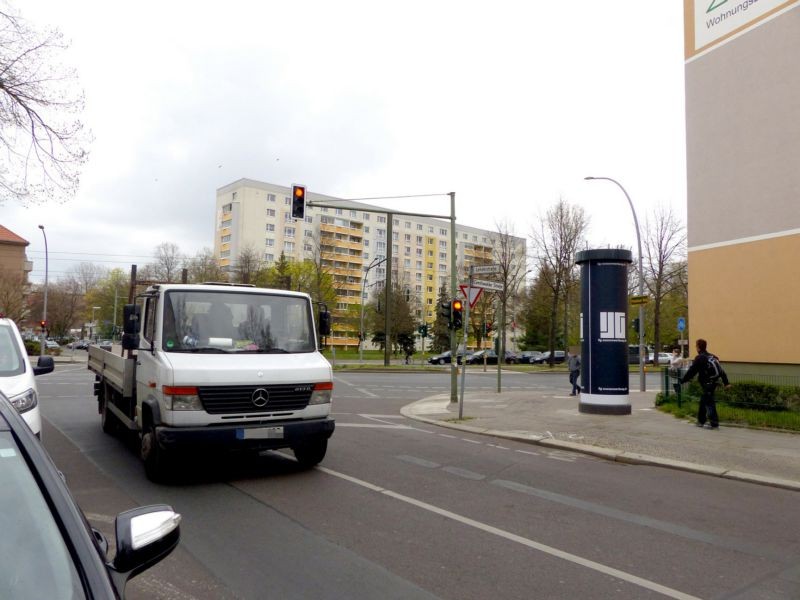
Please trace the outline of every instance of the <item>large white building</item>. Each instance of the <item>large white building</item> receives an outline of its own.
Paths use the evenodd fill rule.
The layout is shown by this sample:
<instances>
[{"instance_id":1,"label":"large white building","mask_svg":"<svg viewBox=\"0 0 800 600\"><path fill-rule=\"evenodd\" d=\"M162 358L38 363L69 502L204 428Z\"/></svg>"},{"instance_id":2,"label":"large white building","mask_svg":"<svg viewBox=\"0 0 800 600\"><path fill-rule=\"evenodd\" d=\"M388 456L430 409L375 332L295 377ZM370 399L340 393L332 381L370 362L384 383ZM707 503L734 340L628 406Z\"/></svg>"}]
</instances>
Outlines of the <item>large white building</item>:
<instances>
[{"instance_id":1,"label":"large white building","mask_svg":"<svg viewBox=\"0 0 800 600\"><path fill-rule=\"evenodd\" d=\"M233 267L240 252L246 247L259 251L267 264L277 261L282 253L290 260L319 258L333 276L337 297L336 311L366 302L373 292L382 287L386 277L386 263L370 268L364 281L366 266L387 256L387 216L374 211L386 210L375 206L335 198L307 191L308 201L342 206L337 208L307 207L303 221L291 217L291 188L248 179L240 179L217 190L216 200L214 253L222 267ZM450 288L450 220L394 215L392 229L393 281L405 286L415 300L417 318L431 324L436 319L436 305L440 287ZM493 259L493 242L498 233L456 224L457 270L460 278L470 265L491 263ZM335 326L331 343L338 346L357 346L357 331L337 331ZM513 238L516 257L525 262L526 251L524 238ZM449 201L443 200L442 207L449 207Z\"/></svg>"}]
</instances>

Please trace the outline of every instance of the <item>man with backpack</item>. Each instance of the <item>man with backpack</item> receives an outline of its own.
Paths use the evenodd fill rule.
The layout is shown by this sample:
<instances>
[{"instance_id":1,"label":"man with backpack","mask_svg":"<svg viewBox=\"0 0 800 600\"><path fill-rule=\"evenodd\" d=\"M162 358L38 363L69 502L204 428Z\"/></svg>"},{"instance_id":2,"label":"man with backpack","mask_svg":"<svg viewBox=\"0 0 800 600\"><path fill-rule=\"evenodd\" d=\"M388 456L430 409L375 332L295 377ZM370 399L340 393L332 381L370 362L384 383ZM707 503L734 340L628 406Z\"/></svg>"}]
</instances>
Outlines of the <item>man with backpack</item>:
<instances>
[{"instance_id":1,"label":"man with backpack","mask_svg":"<svg viewBox=\"0 0 800 600\"><path fill-rule=\"evenodd\" d=\"M697 418L697 426L703 428L707 419L711 429L718 429L719 423L714 394L720 379L726 387L730 386L728 378L717 357L707 351L707 341L699 338L696 342L697 355L685 375L680 380L681 384L686 383L697 375L702 391Z\"/></svg>"}]
</instances>

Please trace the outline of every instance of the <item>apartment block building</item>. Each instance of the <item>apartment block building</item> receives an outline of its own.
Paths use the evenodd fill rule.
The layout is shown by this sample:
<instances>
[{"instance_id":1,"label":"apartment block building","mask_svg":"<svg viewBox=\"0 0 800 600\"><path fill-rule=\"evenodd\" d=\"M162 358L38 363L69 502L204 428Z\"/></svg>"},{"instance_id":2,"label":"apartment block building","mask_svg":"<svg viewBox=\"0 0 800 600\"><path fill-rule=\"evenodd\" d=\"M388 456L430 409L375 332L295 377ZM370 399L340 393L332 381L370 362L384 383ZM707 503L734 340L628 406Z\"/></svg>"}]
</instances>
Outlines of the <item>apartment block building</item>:
<instances>
[{"instance_id":1,"label":"apartment block building","mask_svg":"<svg viewBox=\"0 0 800 600\"><path fill-rule=\"evenodd\" d=\"M388 225L385 209L359 202L346 201L307 190L307 200L337 207L307 207L303 221L291 217L291 188L249 179L241 179L216 190L214 254L223 268L233 268L240 252L247 247L258 251L267 264L277 261L282 253L290 260L318 259L332 275L337 295L334 317L352 306L366 303L375 292L382 290L386 277L387 263L376 264L387 257ZM394 215L392 226L392 280L407 290L418 320L432 323L436 317L436 304L440 288L450 289L450 224L449 220ZM456 252L457 272L462 275L470 265L492 263L495 232L456 224ZM358 330L337 327L335 318L331 343L339 347L358 346ZM525 261L526 247L524 238L513 238L516 256Z\"/></svg>"},{"instance_id":2,"label":"apartment block building","mask_svg":"<svg viewBox=\"0 0 800 600\"><path fill-rule=\"evenodd\" d=\"M689 325L691 339L706 338L713 352L724 360L729 373L797 377L800 373L800 320L797 315L800 286L800 89L800 0L761 0L757 2L725 2L706 0L684 0L688 219Z\"/></svg>"}]
</instances>

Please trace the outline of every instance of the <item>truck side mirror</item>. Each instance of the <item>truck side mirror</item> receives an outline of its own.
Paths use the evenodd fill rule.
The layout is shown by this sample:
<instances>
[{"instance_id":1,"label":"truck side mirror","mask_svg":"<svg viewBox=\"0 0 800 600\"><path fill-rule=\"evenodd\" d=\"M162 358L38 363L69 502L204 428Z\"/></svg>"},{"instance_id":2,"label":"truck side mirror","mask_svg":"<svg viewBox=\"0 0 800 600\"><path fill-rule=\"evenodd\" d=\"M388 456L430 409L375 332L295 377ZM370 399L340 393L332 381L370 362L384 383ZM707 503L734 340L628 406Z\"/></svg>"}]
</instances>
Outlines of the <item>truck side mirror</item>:
<instances>
[{"instance_id":1,"label":"truck side mirror","mask_svg":"<svg viewBox=\"0 0 800 600\"><path fill-rule=\"evenodd\" d=\"M326 310L322 310L319 314L319 320L318 318L319 327L319 331L320 335L325 336L329 336L331 333L331 318L330 313Z\"/></svg>"},{"instance_id":2,"label":"truck side mirror","mask_svg":"<svg viewBox=\"0 0 800 600\"><path fill-rule=\"evenodd\" d=\"M134 304L125 304L123 311L123 330L125 334L134 334L138 333L139 327L139 323L141 312L141 306Z\"/></svg>"}]
</instances>

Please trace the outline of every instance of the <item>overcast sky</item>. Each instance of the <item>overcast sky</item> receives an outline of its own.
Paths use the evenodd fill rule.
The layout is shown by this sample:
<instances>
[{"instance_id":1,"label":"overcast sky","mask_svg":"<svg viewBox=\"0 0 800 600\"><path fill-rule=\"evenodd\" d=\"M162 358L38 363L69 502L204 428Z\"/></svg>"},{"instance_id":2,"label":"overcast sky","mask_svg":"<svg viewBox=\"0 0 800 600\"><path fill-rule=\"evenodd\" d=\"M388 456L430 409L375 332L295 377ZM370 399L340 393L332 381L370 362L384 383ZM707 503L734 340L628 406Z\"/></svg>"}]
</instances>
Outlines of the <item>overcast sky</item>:
<instances>
[{"instance_id":1,"label":"overcast sky","mask_svg":"<svg viewBox=\"0 0 800 600\"><path fill-rule=\"evenodd\" d=\"M87 101L84 121L95 137L77 196L67 204L21 207L8 203L0 208L1 223L31 242L27 254L34 262L33 282L44 279L44 243L37 224L46 225L52 278L57 278L76 260L94 261L109 267L145 264L157 244L170 240L188 255L213 245L215 189L244 177L278 184L305 183L310 191L346 198L456 192L458 223L490 229L500 220L512 221L516 234L526 238L539 218L560 197L585 209L590 219L589 246L625 245L635 250L636 238L630 209L622 192L608 181L584 182L584 175L611 176L626 186L642 224L658 205L669 206L685 222L686 205L682 3L677 1L595 0L504 2L329 2L136 2L28 0L15 4L31 22L58 27L72 43L67 60L77 68ZM450 202L445 199L374 202L394 209L448 214Z\"/></svg>"}]
</instances>

